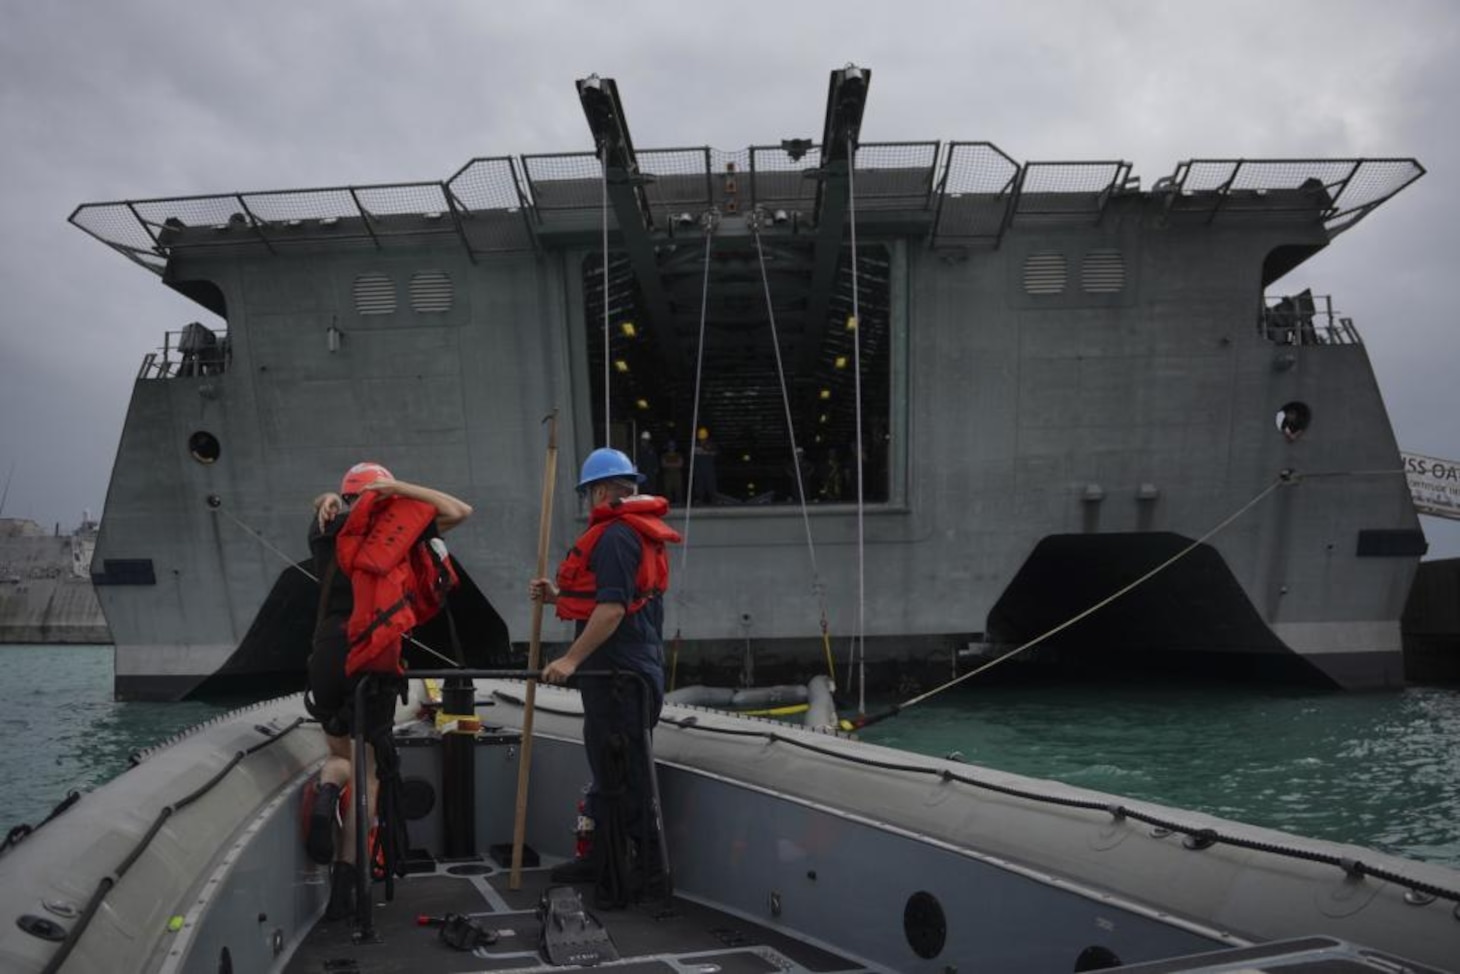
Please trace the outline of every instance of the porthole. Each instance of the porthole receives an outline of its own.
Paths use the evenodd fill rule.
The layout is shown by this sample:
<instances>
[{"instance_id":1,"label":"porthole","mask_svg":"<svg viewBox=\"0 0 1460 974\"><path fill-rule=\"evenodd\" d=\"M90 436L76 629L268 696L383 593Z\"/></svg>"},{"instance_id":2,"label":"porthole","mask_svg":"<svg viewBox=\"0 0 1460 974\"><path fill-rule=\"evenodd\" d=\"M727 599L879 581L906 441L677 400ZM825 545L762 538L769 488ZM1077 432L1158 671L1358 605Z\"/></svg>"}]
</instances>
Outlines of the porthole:
<instances>
[{"instance_id":1,"label":"porthole","mask_svg":"<svg viewBox=\"0 0 1460 974\"><path fill-rule=\"evenodd\" d=\"M1298 401L1292 401L1283 405L1275 415L1275 425L1279 432L1291 443L1301 437L1311 424L1312 418L1311 410L1305 403Z\"/></svg>"},{"instance_id":2,"label":"porthole","mask_svg":"<svg viewBox=\"0 0 1460 974\"><path fill-rule=\"evenodd\" d=\"M189 437L188 446L190 456L200 464L209 465L217 461L221 454L221 445L215 436L209 432L200 430L195 432Z\"/></svg>"}]
</instances>

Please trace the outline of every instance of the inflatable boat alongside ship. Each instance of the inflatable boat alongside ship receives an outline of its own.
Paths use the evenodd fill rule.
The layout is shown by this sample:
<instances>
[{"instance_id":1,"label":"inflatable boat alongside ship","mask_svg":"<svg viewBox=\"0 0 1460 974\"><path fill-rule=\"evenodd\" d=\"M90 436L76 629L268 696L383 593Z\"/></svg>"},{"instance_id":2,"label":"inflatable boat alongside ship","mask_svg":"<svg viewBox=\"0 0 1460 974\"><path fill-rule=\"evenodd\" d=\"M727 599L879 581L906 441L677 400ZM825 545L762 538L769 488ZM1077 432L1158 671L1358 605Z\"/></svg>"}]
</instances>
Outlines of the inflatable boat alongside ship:
<instances>
[{"instance_id":1,"label":"inflatable boat alongside ship","mask_svg":"<svg viewBox=\"0 0 1460 974\"><path fill-rule=\"evenodd\" d=\"M673 895L621 910L597 911L591 886L554 887L549 867L572 856L574 804L587 773L577 693L543 686L535 695L530 787L517 804L526 687L518 681L477 680L481 731L472 738L467 834L453 833L443 735L429 718L396 728L412 855L407 876L374 885L368 908L345 921L323 921L329 872L307 860L300 832L305 786L326 753L321 730L305 722L297 695L234 712L137 758L135 766L0 854L0 966L10 973L415 971L549 970L577 951L578 962L639 971L1069 972L1115 966L1134 971L1460 971L1460 872L1062 785L877 747L834 733L674 704L667 704L654 743ZM461 951L417 918L452 916L472 937ZM522 867L514 889L509 855L520 806L524 811ZM554 904L566 895L588 912L567 926Z\"/></svg>"}]
</instances>

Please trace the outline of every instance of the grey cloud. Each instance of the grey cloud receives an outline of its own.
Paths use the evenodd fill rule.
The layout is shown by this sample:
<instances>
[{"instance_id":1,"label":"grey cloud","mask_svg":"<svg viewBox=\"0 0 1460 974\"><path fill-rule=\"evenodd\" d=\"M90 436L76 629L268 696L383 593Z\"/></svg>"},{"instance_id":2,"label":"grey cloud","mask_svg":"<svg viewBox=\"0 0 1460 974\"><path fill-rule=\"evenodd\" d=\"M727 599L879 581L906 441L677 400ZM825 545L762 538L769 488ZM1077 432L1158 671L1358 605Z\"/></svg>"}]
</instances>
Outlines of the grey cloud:
<instances>
[{"instance_id":1,"label":"grey cloud","mask_svg":"<svg viewBox=\"0 0 1460 974\"><path fill-rule=\"evenodd\" d=\"M75 0L38 4L6 0L0 38L0 474L17 464L6 513L71 525L84 509L99 510L136 366L166 331L204 314L144 272L64 223L80 201L445 177L473 156L583 149L588 139L571 83L591 70L617 77L640 146L710 145L727 149L819 132L827 69L852 60L875 69L864 134L870 140L989 139L1018 159L1127 158L1147 185L1191 157L1416 155L1432 172L1282 284L1332 294L1363 332L1402 447L1457 459L1452 371L1460 356L1447 295L1460 196L1454 186L1460 9L1440 0L1381 5L1353 0L1237 1L1220 6L1159 2L784 2L777 4L366 2L335 4ZM1460 554L1460 525L1425 521L1437 553Z\"/></svg>"}]
</instances>

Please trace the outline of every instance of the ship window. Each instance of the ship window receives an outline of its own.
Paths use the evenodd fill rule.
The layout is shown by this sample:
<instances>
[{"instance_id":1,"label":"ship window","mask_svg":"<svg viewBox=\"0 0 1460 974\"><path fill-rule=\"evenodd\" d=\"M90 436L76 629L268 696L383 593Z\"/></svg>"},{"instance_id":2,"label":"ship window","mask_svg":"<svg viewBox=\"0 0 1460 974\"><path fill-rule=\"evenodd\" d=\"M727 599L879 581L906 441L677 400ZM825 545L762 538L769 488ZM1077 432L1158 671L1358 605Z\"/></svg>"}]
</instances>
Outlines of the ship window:
<instances>
[{"instance_id":1,"label":"ship window","mask_svg":"<svg viewBox=\"0 0 1460 974\"><path fill-rule=\"evenodd\" d=\"M357 276L353 289L356 312L363 316L393 314L396 310L397 302L394 282L384 274L376 272L370 272Z\"/></svg>"},{"instance_id":2,"label":"ship window","mask_svg":"<svg viewBox=\"0 0 1460 974\"><path fill-rule=\"evenodd\" d=\"M1094 250L1085 255L1082 265L1082 291L1091 294L1113 294L1123 290L1125 279L1125 267L1122 253L1115 250Z\"/></svg>"},{"instance_id":3,"label":"ship window","mask_svg":"<svg viewBox=\"0 0 1460 974\"><path fill-rule=\"evenodd\" d=\"M450 311L453 304L453 286L449 275L442 270L421 271L412 277L409 286L412 309L419 313L438 313Z\"/></svg>"},{"instance_id":4,"label":"ship window","mask_svg":"<svg viewBox=\"0 0 1460 974\"><path fill-rule=\"evenodd\" d=\"M207 465L216 462L221 454L221 445L214 435L206 431L199 430L193 433L188 439L188 449L192 458L201 464Z\"/></svg>"},{"instance_id":5,"label":"ship window","mask_svg":"<svg viewBox=\"0 0 1460 974\"><path fill-rule=\"evenodd\" d=\"M891 500L897 464L893 388L895 251L886 245L859 245L856 278L859 320L852 321L852 263L847 252L819 295L811 293L820 280L814 241L780 243L765 267L775 309L775 342L767 312L759 259L753 240L735 244L717 240L709 267L707 295L703 259L694 255L660 265L669 321L655 321L626 254L609 254L607 289L607 353L605 357L605 273L598 253L582 262L583 332L594 445L604 444L605 381L609 392L610 445L629 453L649 480L644 489L683 504L693 490L693 506L800 505L846 505L858 502L858 453L861 457L863 503L882 504ZM705 303L703 363L696 378L702 296ZM860 360L861 435L858 440L857 367ZM782 368L790 416L782 393Z\"/></svg>"},{"instance_id":6,"label":"ship window","mask_svg":"<svg viewBox=\"0 0 1460 974\"><path fill-rule=\"evenodd\" d=\"M1067 259L1063 254L1053 253L1036 253L1028 256L1025 261L1023 282L1026 293L1033 295L1056 295L1064 292L1067 278Z\"/></svg>"},{"instance_id":7,"label":"ship window","mask_svg":"<svg viewBox=\"0 0 1460 974\"><path fill-rule=\"evenodd\" d=\"M1277 428L1289 442L1296 440L1303 434L1311 423L1312 417L1311 411L1306 404L1298 401L1293 401L1283 405L1277 412L1275 418L1275 424Z\"/></svg>"}]
</instances>

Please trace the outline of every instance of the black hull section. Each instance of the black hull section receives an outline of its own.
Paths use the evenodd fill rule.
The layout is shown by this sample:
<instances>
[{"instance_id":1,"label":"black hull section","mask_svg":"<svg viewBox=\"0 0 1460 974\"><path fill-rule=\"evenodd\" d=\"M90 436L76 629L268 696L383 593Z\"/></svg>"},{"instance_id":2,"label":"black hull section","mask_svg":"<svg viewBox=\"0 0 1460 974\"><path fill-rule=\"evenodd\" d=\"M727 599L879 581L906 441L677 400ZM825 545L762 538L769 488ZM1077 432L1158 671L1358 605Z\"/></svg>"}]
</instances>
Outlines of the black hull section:
<instances>
[{"instance_id":1,"label":"black hull section","mask_svg":"<svg viewBox=\"0 0 1460 974\"><path fill-rule=\"evenodd\" d=\"M157 678L135 677L115 682L118 699L232 698L251 695L276 695L303 690L318 606L318 586L305 562L282 571L237 650L215 674L190 678ZM456 566L460 584L449 598L449 610L417 628L402 652L408 667L438 669L456 664L479 668L499 668L512 665L513 653L506 624L458 560Z\"/></svg>"}]
</instances>

